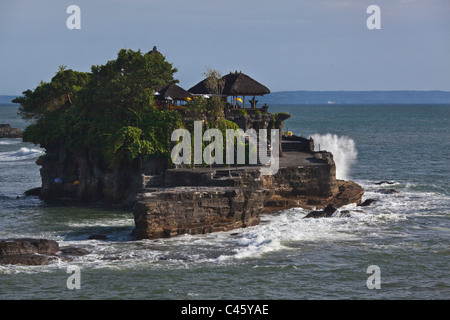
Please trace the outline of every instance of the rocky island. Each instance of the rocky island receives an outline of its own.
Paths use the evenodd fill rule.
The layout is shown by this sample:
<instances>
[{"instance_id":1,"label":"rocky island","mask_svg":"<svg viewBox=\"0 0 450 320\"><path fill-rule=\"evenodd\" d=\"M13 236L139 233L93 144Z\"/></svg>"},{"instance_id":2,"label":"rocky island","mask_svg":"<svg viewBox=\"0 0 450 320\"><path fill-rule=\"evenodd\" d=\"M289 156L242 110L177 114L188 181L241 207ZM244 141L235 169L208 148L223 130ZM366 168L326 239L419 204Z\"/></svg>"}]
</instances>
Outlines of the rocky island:
<instances>
[{"instance_id":1,"label":"rocky island","mask_svg":"<svg viewBox=\"0 0 450 320\"><path fill-rule=\"evenodd\" d=\"M13 128L9 125L11 124L0 124L0 138L14 138L12 139L18 138L22 138L22 130L19 128Z\"/></svg>"},{"instance_id":2,"label":"rocky island","mask_svg":"<svg viewBox=\"0 0 450 320\"><path fill-rule=\"evenodd\" d=\"M33 91L27 89L23 96L12 101L20 104L20 113L24 118L36 120L24 132L24 140L42 145L46 153L35 162L41 167L42 186L39 191L40 198L48 202L63 199L80 202L99 202L119 205L133 209L136 228L134 232L135 239L153 239L187 234L201 234L257 225L261 215L293 207L321 209L331 205L336 208L352 203L360 204L364 190L354 182L337 180L335 163L332 154L326 151L314 152L314 140L283 132L284 121L291 116L286 113L270 113L267 105L258 108L255 97L270 93L269 89L241 72L231 72L223 77L212 69L205 73L206 78L188 91L179 87L173 75L176 71L155 48L146 54L129 50L120 50L117 59L100 66L93 66L91 73L83 73L61 68L49 83L43 83ZM180 127L192 131L194 121L202 121L206 129L254 131L273 130L280 132L277 150L279 155L279 168L274 175L263 174L266 164L259 159L256 163L249 163L247 154L245 163L231 165L202 163L194 164L175 164L171 155L175 142L171 140L171 133ZM248 103L246 108L246 97L253 97ZM251 144L245 139L246 146L250 148ZM214 150L215 155L224 150Z\"/></svg>"}]
</instances>

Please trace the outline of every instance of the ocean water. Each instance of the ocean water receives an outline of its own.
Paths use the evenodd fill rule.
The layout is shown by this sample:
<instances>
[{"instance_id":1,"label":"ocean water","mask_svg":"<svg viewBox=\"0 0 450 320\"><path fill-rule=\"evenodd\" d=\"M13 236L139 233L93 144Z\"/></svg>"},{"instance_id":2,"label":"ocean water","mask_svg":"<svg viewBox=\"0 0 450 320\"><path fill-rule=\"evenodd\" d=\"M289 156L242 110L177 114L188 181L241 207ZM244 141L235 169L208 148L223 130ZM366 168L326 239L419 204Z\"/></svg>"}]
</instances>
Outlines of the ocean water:
<instances>
[{"instance_id":1,"label":"ocean water","mask_svg":"<svg viewBox=\"0 0 450 320\"><path fill-rule=\"evenodd\" d=\"M337 166L338 178L355 180L366 189L364 199L377 199L375 203L367 207L348 206L339 210L349 210L351 216L319 219L302 219L309 211L297 208L263 216L259 226L205 235L187 235L169 239L135 241L130 235L134 227L133 212L89 207L63 207L47 206L35 197L23 197L24 191L40 185L39 167L34 162L43 151L40 147L14 139L0 139L0 239L19 237L38 237L57 240L61 247L74 246L87 249L89 253L70 262L58 261L46 266L0 266L0 299L214 299L274 299L278 300L329 299L450 299L450 186L450 105L328 105L310 106L270 106L270 112L287 111L293 116L285 122L286 129L298 135L315 138L316 148L333 152ZM26 128L27 123L17 117L16 106L0 106L0 123L9 123L14 127ZM67 286L69 265L80 267L80 289L70 290ZM372 275L367 269L371 266L379 266L379 289L369 289ZM105 234L108 240L86 240L91 234ZM394 189L396 193L385 193L382 189ZM381 181L389 181L393 184L376 185Z\"/></svg>"}]
</instances>

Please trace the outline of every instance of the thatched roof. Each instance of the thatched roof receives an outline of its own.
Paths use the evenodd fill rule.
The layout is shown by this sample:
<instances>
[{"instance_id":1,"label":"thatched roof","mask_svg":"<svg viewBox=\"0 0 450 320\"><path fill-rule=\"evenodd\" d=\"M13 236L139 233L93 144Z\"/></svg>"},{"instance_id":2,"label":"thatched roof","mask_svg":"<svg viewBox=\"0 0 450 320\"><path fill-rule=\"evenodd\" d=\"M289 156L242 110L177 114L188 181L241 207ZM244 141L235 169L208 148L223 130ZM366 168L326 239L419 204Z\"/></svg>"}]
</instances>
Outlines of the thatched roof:
<instances>
[{"instance_id":1,"label":"thatched roof","mask_svg":"<svg viewBox=\"0 0 450 320\"><path fill-rule=\"evenodd\" d=\"M161 55L162 54L158 51L156 46L154 46L152 50L147 53L148 54L157 54Z\"/></svg>"},{"instance_id":2,"label":"thatched roof","mask_svg":"<svg viewBox=\"0 0 450 320\"><path fill-rule=\"evenodd\" d=\"M159 86L154 90L160 94L156 96L156 98L161 99L166 99L170 97L174 100L184 100L188 97L189 97L193 96L187 91L175 84L166 84L168 85Z\"/></svg>"},{"instance_id":3,"label":"thatched roof","mask_svg":"<svg viewBox=\"0 0 450 320\"><path fill-rule=\"evenodd\" d=\"M228 96L238 96L249 95L247 96L269 94L270 90L266 87L250 77L241 72L237 73L239 72L231 73L222 77L224 81L224 86L222 94ZM207 87L206 82L207 78L188 90L191 94L212 94L213 92Z\"/></svg>"}]
</instances>

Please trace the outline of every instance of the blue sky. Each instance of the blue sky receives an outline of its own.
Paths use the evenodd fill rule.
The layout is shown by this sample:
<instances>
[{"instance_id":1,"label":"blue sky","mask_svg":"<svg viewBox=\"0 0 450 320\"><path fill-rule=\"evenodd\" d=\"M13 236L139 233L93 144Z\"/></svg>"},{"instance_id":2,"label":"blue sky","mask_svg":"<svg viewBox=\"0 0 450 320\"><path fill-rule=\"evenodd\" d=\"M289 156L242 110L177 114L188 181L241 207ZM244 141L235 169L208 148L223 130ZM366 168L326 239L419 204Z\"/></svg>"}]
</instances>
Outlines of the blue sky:
<instances>
[{"instance_id":1,"label":"blue sky","mask_svg":"<svg viewBox=\"0 0 450 320\"><path fill-rule=\"evenodd\" d=\"M115 58L120 48L148 51L155 45L179 71L176 75L182 87L188 89L203 79L203 73L208 66L224 73L237 70L248 74L274 91L313 90L450 90L450 0L245 0L69 0L0 0L0 94L18 94L27 89L35 88L41 80L49 81L61 64L78 71L89 71L92 65L103 64ZM369 30L365 24L369 15L365 12L369 5L378 5L381 10L381 30ZM65 24L70 15L65 12L69 5L78 5L81 10L81 30L69 30Z\"/></svg>"}]
</instances>

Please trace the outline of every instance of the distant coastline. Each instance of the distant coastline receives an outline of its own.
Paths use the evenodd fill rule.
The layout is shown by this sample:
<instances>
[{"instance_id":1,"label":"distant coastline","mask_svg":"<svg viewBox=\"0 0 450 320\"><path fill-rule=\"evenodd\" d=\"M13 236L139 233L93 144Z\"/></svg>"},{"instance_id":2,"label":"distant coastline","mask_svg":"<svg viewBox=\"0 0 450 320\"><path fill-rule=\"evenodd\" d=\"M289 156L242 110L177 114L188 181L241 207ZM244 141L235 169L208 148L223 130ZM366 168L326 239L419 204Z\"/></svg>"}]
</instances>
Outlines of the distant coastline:
<instances>
[{"instance_id":1,"label":"distant coastline","mask_svg":"<svg viewBox=\"0 0 450 320\"><path fill-rule=\"evenodd\" d=\"M266 102L268 105L283 104L450 104L450 91L441 91L437 90L425 91L410 91L406 90L388 91L300 91L284 91L274 92L259 98L258 104L262 105ZM21 95L0 95L0 105L13 105L11 100Z\"/></svg>"},{"instance_id":2,"label":"distant coastline","mask_svg":"<svg viewBox=\"0 0 450 320\"><path fill-rule=\"evenodd\" d=\"M0 95L0 105L12 105L14 104L10 101L13 99L21 95Z\"/></svg>"},{"instance_id":3,"label":"distant coastline","mask_svg":"<svg viewBox=\"0 0 450 320\"><path fill-rule=\"evenodd\" d=\"M450 91L439 91L434 91L289 91L273 92L260 98L258 103L261 104L267 103L268 105L285 104L450 104Z\"/></svg>"}]
</instances>

